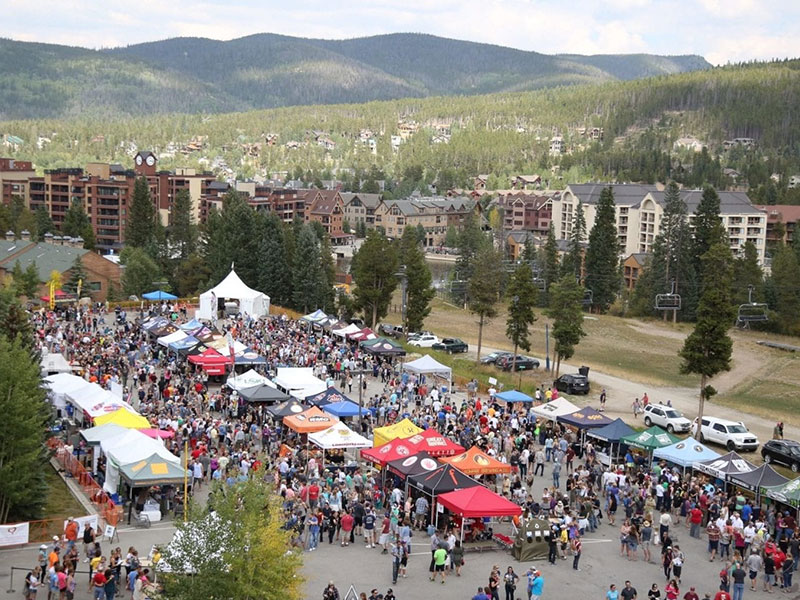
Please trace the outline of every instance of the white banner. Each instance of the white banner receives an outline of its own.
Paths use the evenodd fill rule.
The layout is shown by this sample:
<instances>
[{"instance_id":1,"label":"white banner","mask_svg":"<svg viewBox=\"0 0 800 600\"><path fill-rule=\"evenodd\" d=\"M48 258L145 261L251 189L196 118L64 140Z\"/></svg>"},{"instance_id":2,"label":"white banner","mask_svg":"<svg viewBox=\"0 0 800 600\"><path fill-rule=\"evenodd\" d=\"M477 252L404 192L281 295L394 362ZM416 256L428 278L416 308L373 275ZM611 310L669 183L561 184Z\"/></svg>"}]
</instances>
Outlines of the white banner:
<instances>
[{"instance_id":1,"label":"white banner","mask_svg":"<svg viewBox=\"0 0 800 600\"><path fill-rule=\"evenodd\" d=\"M91 516L78 517L74 519L78 523L79 527L78 536L78 541L82 541L84 529L86 523L90 523L94 530L97 536L98 540L101 538L101 532L98 531L99 523L99 519L98 515L89 515ZM64 524L64 530L68 522L65 519Z\"/></svg>"},{"instance_id":2,"label":"white banner","mask_svg":"<svg viewBox=\"0 0 800 600\"><path fill-rule=\"evenodd\" d=\"M23 545L28 543L29 537L29 523L27 522L10 525L0 525L0 547L5 546Z\"/></svg>"}]
</instances>

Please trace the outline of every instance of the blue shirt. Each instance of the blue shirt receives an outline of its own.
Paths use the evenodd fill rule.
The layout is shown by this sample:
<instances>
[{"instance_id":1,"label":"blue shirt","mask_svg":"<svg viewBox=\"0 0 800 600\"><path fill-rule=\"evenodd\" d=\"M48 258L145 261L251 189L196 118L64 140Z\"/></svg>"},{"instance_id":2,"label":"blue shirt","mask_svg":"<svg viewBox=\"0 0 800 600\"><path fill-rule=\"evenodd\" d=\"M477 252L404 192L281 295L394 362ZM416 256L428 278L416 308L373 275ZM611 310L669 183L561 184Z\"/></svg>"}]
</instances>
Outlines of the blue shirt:
<instances>
[{"instance_id":1,"label":"blue shirt","mask_svg":"<svg viewBox=\"0 0 800 600\"><path fill-rule=\"evenodd\" d=\"M531 586L531 595L540 595L543 593L543 589L544 581L542 576L538 576L533 579Z\"/></svg>"},{"instance_id":2,"label":"blue shirt","mask_svg":"<svg viewBox=\"0 0 800 600\"><path fill-rule=\"evenodd\" d=\"M746 523L749 521L752 514L752 507L748 504L746 504L742 507L741 512L741 516L744 523Z\"/></svg>"}]
</instances>

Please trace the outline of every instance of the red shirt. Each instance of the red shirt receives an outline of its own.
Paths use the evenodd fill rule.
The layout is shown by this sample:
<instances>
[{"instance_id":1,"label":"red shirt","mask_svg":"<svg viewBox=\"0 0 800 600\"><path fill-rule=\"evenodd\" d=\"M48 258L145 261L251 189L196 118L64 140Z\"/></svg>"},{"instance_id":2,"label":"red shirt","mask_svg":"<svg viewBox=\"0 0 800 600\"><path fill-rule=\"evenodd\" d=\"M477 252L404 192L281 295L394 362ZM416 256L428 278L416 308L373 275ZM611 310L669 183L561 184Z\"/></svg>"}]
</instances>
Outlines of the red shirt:
<instances>
[{"instance_id":1,"label":"red shirt","mask_svg":"<svg viewBox=\"0 0 800 600\"><path fill-rule=\"evenodd\" d=\"M731 600L731 598L730 594L724 591L720 591L715 595L714 600Z\"/></svg>"},{"instance_id":2,"label":"red shirt","mask_svg":"<svg viewBox=\"0 0 800 600\"><path fill-rule=\"evenodd\" d=\"M320 490L318 485L314 484L313 484L309 486L308 491L308 496L310 500L317 500L319 497Z\"/></svg>"},{"instance_id":3,"label":"red shirt","mask_svg":"<svg viewBox=\"0 0 800 600\"><path fill-rule=\"evenodd\" d=\"M700 524L702 521L702 512L700 508L696 507L691 510L690 515L690 522L694 524Z\"/></svg>"},{"instance_id":4,"label":"red shirt","mask_svg":"<svg viewBox=\"0 0 800 600\"><path fill-rule=\"evenodd\" d=\"M341 518L341 529L348 532L352 530L354 523L354 519L352 515L345 513Z\"/></svg>"},{"instance_id":5,"label":"red shirt","mask_svg":"<svg viewBox=\"0 0 800 600\"><path fill-rule=\"evenodd\" d=\"M93 584L98 587L103 586L108 582L103 572L98 571L98 572L94 574L93 579Z\"/></svg>"}]
</instances>

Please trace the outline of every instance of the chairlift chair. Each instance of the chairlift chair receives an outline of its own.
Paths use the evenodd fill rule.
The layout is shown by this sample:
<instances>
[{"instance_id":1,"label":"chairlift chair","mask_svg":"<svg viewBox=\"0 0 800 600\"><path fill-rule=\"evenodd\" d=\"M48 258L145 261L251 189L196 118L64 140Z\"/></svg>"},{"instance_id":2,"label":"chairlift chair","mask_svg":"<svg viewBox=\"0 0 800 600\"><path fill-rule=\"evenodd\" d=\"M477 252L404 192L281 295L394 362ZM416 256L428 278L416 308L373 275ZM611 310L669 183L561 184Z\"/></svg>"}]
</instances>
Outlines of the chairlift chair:
<instances>
[{"instance_id":1,"label":"chairlift chair","mask_svg":"<svg viewBox=\"0 0 800 600\"><path fill-rule=\"evenodd\" d=\"M533 279L533 283L537 288L538 290L543 291L546 289L546 283L544 279L542 278L536 277Z\"/></svg>"},{"instance_id":2,"label":"chairlift chair","mask_svg":"<svg viewBox=\"0 0 800 600\"><path fill-rule=\"evenodd\" d=\"M671 283L671 289L670 293L662 294L657 294L655 298L655 302L654 306L655 310L666 311L677 311L681 309L681 296L676 293L676 285L674 279Z\"/></svg>"},{"instance_id":3,"label":"chairlift chair","mask_svg":"<svg viewBox=\"0 0 800 600\"><path fill-rule=\"evenodd\" d=\"M580 303L585 306L591 306L593 303L593 291L590 289L584 289L584 295Z\"/></svg>"},{"instance_id":4,"label":"chairlift chair","mask_svg":"<svg viewBox=\"0 0 800 600\"><path fill-rule=\"evenodd\" d=\"M753 302L752 298L754 286L750 285L748 288L748 302L739 306L737 317L737 324L744 328L748 328L750 322L764 322L768 320L767 308L767 304Z\"/></svg>"}]
</instances>

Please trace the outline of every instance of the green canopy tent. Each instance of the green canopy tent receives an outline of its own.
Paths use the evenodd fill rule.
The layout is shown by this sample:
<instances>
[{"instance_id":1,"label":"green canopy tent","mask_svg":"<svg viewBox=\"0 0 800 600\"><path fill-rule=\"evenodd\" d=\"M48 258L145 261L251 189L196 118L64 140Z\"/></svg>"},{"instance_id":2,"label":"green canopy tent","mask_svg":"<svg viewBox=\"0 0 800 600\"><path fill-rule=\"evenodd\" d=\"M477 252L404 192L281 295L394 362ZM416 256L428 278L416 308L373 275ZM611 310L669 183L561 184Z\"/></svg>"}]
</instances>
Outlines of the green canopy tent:
<instances>
[{"instance_id":1,"label":"green canopy tent","mask_svg":"<svg viewBox=\"0 0 800 600\"><path fill-rule=\"evenodd\" d=\"M377 356L404 356L406 353L402 346L395 341L385 337L379 337L374 339L360 342L360 346L364 351Z\"/></svg>"},{"instance_id":2,"label":"green canopy tent","mask_svg":"<svg viewBox=\"0 0 800 600\"><path fill-rule=\"evenodd\" d=\"M789 506L795 509L800 509L800 478L796 478L781 485L775 486L766 486L760 488L761 496L765 495L771 499Z\"/></svg>"},{"instance_id":3,"label":"green canopy tent","mask_svg":"<svg viewBox=\"0 0 800 600\"><path fill-rule=\"evenodd\" d=\"M645 451L651 461L653 452L658 449L664 447L669 446L681 440L658 426L653 426L646 430L630 435L622 437L620 442L630 447L639 449Z\"/></svg>"},{"instance_id":4,"label":"green canopy tent","mask_svg":"<svg viewBox=\"0 0 800 600\"><path fill-rule=\"evenodd\" d=\"M153 454L148 458L121 466L120 471L121 478L125 480L131 487L147 487L157 485L174 485L183 484L186 472L181 465L166 460L157 454Z\"/></svg>"}]
</instances>

